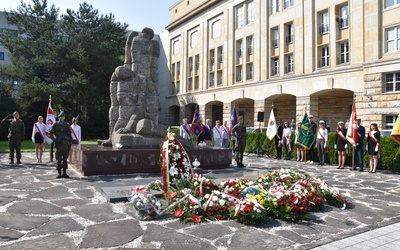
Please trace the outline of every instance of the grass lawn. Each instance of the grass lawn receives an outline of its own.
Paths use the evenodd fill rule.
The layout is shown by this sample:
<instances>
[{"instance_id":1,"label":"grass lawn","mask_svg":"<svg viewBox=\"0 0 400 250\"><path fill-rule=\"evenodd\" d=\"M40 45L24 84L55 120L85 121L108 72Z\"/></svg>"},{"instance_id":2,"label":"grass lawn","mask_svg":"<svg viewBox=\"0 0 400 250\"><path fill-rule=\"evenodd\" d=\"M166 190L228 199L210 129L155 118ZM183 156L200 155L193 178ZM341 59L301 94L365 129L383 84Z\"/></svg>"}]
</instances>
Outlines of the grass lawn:
<instances>
[{"instance_id":1,"label":"grass lawn","mask_svg":"<svg viewBox=\"0 0 400 250\"><path fill-rule=\"evenodd\" d=\"M30 140L25 140L22 144L21 152L35 152L33 142ZM1 140L0 143L0 153L9 153L9 149L8 142L7 140ZM86 141L82 141L81 145L97 145L97 140L88 140ZM46 148L49 148L49 146L50 145L46 144Z\"/></svg>"}]
</instances>

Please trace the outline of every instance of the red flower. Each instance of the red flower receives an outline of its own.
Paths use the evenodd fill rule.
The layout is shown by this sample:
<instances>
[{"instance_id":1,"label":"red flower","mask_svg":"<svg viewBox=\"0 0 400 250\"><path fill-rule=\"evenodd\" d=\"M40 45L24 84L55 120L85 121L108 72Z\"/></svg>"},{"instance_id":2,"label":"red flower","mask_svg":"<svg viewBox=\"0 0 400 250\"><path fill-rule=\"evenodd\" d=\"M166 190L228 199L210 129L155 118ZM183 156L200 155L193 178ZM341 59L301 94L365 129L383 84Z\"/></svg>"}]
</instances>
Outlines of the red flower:
<instances>
[{"instance_id":1,"label":"red flower","mask_svg":"<svg viewBox=\"0 0 400 250\"><path fill-rule=\"evenodd\" d=\"M169 193L168 194L168 198L170 199L174 198L177 194L176 192L171 192Z\"/></svg>"},{"instance_id":2,"label":"red flower","mask_svg":"<svg viewBox=\"0 0 400 250\"><path fill-rule=\"evenodd\" d=\"M192 215L192 221L195 223L199 224L201 221L201 217L199 215L193 214Z\"/></svg>"},{"instance_id":3,"label":"red flower","mask_svg":"<svg viewBox=\"0 0 400 250\"><path fill-rule=\"evenodd\" d=\"M180 208L177 208L175 211L174 215L176 215L174 216L179 218L182 217L183 213L184 215L184 210Z\"/></svg>"}]
</instances>

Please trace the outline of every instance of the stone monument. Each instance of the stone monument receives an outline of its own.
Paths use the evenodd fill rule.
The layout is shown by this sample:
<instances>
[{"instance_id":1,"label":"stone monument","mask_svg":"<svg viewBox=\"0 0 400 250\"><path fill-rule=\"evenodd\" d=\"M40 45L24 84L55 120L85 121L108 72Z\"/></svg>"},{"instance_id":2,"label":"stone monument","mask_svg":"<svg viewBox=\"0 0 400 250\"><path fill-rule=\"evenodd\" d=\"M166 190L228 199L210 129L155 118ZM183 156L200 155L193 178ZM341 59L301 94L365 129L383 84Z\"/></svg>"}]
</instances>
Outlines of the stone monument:
<instances>
[{"instance_id":1,"label":"stone monument","mask_svg":"<svg viewBox=\"0 0 400 250\"><path fill-rule=\"evenodd\" d=\"M106 140L99 140L99 144L106 146L115 146L119 148L159 148L162 140L166 135L167 131L167 127L158 123L159 113L161 111L159 99L158 61L160 54L160 46L158 41L152 40L154 36L153 30L149 28L145 28L140 32L131 32L127 39L125 47L125 61L123 66L118 66L112 74L110 85L110 90L111 106L109 112L109 138Z\"/></svg>"}]
</instances>

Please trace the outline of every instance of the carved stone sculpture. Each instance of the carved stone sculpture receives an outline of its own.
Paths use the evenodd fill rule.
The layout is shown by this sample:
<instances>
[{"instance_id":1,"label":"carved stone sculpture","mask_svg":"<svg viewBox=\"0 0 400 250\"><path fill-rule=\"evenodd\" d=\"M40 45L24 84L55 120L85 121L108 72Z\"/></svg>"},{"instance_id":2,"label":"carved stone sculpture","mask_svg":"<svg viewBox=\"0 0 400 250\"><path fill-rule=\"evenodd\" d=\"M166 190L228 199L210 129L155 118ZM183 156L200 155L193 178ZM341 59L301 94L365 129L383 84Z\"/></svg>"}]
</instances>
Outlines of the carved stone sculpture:
<instances>
[{"instance_id":1,"label":"carved stone sculpture","mask_svg":"<svg viewBox=\"0 0 400 250\"><path fill-rule=\"evenodd\" d=\"M105 140L99 140L99 144L106 146L116 146L132 148L144 148L159 147L160 143L160 138L165 138L167 128L158 123L159 113L161 110L159 99L158 61L160 54L160 46L157 40L152 40L154 36L153 30L149 28L144 28L141 33L135 32L131 32L127 39L125 47L125 61L123 66L118 66L112 74L110 85L110 90L111 106L109 112L109 139Z\"/></svg>"}]
</instances>

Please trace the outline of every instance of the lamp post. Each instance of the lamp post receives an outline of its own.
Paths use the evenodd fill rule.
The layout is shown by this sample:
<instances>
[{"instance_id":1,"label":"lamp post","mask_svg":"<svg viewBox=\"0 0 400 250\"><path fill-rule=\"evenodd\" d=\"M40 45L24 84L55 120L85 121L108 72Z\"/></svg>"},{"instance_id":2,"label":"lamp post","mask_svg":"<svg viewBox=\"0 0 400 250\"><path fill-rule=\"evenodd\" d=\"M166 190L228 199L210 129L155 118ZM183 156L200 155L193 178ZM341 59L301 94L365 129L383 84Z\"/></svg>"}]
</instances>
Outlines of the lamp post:
<instances>
[{"instance_id":1,"label":"lamp post","mask_svg":"<svg viewBox=\"0 0 400 250\"><path fill-rule=\"evenodd\" d=\"M202 172L202 170L199 166L201 165L197 158L195 158L195 161L191 164L195 167L193 169L194 173L201 174Z\"/></svg>"}]
</instances>

